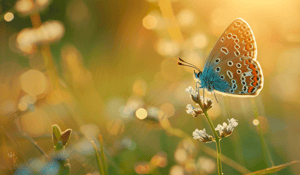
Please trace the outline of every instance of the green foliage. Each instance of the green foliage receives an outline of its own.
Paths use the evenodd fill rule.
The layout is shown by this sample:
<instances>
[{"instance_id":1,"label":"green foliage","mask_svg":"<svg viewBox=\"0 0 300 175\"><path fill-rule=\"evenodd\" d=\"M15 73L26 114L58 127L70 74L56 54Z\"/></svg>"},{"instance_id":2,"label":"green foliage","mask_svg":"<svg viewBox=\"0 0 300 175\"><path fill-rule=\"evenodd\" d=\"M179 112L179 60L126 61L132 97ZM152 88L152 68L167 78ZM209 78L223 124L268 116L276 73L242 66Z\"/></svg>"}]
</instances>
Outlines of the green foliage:
<instances>
[{"instance_id":1,"label":"green foliage","mask_svg":"<svg viewBox=\"0 0 300 175\"><path fill-rule=\"evenodd\" d=\"M261 175L273 173L277 172L283 169L296 163L299 163L299 161L294 161L284 164L276 166L269 168L268 168L254 172L247 174L248 175Z\"/></svg>"},{"instance_id":2,"label":"green foliage","mask_svg":"<svg viewBox=\"0 0 300 175\"><path fill-rule=\"evenodd\" d=\"M55 124L56 125L52 125L52 129L53 131L52 135L52 139L55 151L64 151L65 145L67 144L71 134L72 133L72 129L68 129L63 132L61 132L61 130L59 126ZM59 162L60 166L59 170L58 175L68 175L70 174L71 166L68 159L64 159L60 161Z\"/></svg>"}]
</instances>

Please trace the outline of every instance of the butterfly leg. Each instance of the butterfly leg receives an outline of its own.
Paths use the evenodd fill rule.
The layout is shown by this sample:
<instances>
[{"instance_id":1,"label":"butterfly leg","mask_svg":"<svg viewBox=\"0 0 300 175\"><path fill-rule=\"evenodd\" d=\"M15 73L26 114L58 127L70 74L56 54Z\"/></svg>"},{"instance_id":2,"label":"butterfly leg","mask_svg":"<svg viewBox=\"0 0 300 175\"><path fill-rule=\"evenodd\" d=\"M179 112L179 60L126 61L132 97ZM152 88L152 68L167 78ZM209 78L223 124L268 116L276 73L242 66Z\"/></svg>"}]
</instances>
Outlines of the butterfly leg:
<instances>
[{"instance_id":1,"label":"butterfly leg","mask_svg":"<svg viewBox=\"0 0 300 175\"><path fill-rule=\"evenodd\" d=\"M205 102L205 91L203 87L203 105Z\"/></svg>"},{"instance_id":2,"label":"butterfly leg","mask_svg":"<svg viewBox=\"0 0 300 175\"><path fill-rule=\"evenodd\" d=\"M215 92L213 90L213 93L217 102L218 103L219 103L216 96Z\"/></svg>"},{"instance_id":3,"label":"butterfly leg","mask_svg":"<svg viewBox=\"0 0 300 175\"><path fill-rule=\"evenodd\" d=\"M196 83L196 91L199 95L199 89L202 88L200 82L198 80ZM199 84L200 87L198 87Z\"/></svg>"}]
</instances>

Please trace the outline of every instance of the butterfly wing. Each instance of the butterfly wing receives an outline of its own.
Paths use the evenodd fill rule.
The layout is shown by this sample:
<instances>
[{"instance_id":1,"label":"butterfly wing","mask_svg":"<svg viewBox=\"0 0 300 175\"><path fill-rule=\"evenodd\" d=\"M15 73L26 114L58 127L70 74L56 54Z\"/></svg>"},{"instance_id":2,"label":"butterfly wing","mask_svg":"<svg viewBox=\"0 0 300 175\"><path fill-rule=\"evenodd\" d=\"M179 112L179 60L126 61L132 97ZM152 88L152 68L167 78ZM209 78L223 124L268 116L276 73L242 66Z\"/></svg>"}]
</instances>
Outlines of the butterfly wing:
<instances>
[{"instance_id":1,"label":"butterfly wing","mask_svg":"<svg viewBox=\"0 0 300 175\"><path fill-rule=\"evenodd\" d=\"M242 19L238 18L229 25L229 26L220 37L211 52L205 64L203 73L204 75L206 70L213 70L215 74L219 76L221 80L227 82L229 86L223 92L233 95L241 95L243 96L248 95L255 96L259 93L263 86L263 74L260 65L256 60L257 52L257 48L255 38L253 33L250 27L247 22ZM211 85L214 86L214 81ZM215 82L216 84L221 82Z\"/></svg>"}]
</instances>

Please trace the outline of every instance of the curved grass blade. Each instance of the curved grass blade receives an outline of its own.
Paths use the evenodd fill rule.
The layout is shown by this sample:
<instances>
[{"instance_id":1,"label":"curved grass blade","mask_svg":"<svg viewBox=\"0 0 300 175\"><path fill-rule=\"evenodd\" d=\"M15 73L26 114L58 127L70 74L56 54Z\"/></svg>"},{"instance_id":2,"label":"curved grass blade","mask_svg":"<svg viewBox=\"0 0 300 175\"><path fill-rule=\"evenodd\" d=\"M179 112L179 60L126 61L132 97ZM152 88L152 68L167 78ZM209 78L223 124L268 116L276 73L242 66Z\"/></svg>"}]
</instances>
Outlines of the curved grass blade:
<instances>
[{"instance_id":1,"label":"curved grass blade","mask_svg":"<svg viewBox=\"0 0 300 175\"><path fill-rule=\"evenodd\" d=\"M245 175L261 175L273 173L277 172L287 167L296 163L299 163L299 161L294 161L284 164L276 166L269 168L268 168L254 172L247 174Z\"/></svg>"}]
</instances>

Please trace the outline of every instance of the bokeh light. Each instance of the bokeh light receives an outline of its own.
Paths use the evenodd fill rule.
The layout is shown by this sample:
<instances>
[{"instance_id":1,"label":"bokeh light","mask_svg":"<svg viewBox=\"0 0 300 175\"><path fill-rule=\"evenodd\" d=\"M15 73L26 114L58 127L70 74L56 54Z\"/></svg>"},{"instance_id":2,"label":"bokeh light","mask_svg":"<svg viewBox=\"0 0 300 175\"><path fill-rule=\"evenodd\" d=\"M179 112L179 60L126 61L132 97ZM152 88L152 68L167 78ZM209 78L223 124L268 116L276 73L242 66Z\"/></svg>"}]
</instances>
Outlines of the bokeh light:
<instances>
[{"instance_id":1,"label":"bokeh light","mask_svg":"<svg viewBox=\"0 0 300 175\"><path fill-rule=\"evenodd\" d=\"M47 88L47 79L45 75L41 72L37 70L31 69L22 74L20 78L21 87L23 91L31 95L36 96L41 94L45 92Z\"/></svg>"},{"instance_id":2,"label":"bokeh light","mask_svg":"<svg viewBox=\"0 0 300 175\"><path fill-rule=\"evenodd\" d=\"M252 124L256 126L259 125L259 120L255 119L252 121L254 123Z\"/></svg>"},{"instance_id":3,"label":"bokeh light","mask_svg":"<svg viewBox=\"0 0 300 175\"><path fill-rule=\"evenodd\" d=\"M214 172L216 170L216 166L215 161L212 160L212 159L205 157L199 157L197 161L197 165L200 170L206 172L204 173L209 173L209 174Z\"/></svg>"},{"instance_id":4,"label":"bokeh light","mask_svg":"<svg viewBox=\"0 0 300 175\"><path fill-rule=\"evenodd\" d=\"M21 125L24 131L25 131L31 135L36 136L40 136L44 134L45 134L47 124L47 119L48 117L45 111L41 109L36 109L36 110L28 112L21 116Z\"/></svg>"},{"instance_id":5,"label":"bokeh light","mask_svg":"<svg viewBox=\"0 0 300 175\"><path fill-rule=\"evenodd\" d=\"M12 21L14 18L14 14L10 12L7 12L4 16L4 20L8 22Z\"/></svg>"},{"instance_id":6,"label":"bokeh light","mask_svg":"<svg viewBox=\"0 0 300 175\"><path fill-rule=\"evenodd\" d=\"M17 0L1 3L2 18L0 48L1 55L0 66L0 129L4 139L0 139L2 148L0 155L3 159L0 170L0 174L57 174L58 167L56 160L67 159L71 166L71 174L99 175L96 153L91 141L95 143L100 155L105 157L108 174L168 174L172 175L209 174L217 174L214 146L215 142L207 144L191 139L193 130L206 128L207 132L211 134L203 115L193 119L185 110L187 104L195 105L185 90L188 86L195 87L196 83L193 77L194 68L178 66L178 57L203 70L208 57L218 38L235 18L242 18L251 26L257 43L257 60L260 64L264 75L264 86L259 95L253 98L238 98L216 93L217 101L213 93L206 91L204 96L212 100L213 106L208 112L215 126L231 118L237 119L238 125L230 137L222 138L222 152L230 160L236 161L239 166L232 166L229 161L222 161L224 174L248 174L247 170L256 171L266 168L270 158L266 159L262 151L269 150L275 164L290 162L299 158L299 128L300 66L300 37L299 2L295 0L241 1L190 1L166 0L118 1L119 2L76 0L63 1L41 0ZM62 152L54 151L52 127L55 123L63 130L72 129L71 137ZM297 165L282 170L277 174L300 174ZM267 148L262 148L258 134L264 135ZM232 49L225 41L226 48ZM104 152L100 151L103 145Z\"/></svg>"},{"instance_id":7,"label":"bokeh light","mask_svg":"<svg viewBox=\"0 0 300 175\"><path fill-rule=\"evenodd\" d=\"M147 15L143 20L143 26L148 29L152 29L155 28L158 22L155 16L151 15Z\"/></svg>"},{"instance_id":8,"label":"bokeh light","mask_svg":"<svg viewBox=\"0 0 300 175\"><path fill-rule=\"evenodd\" d=\"M174 106L170 103L166 103L162 104L160 108L161 112L163 112L166 117L170 117L174 115L175 111L175 110Z\"/></svg>"},{"instance_id":9,"label":"bokeh light","mask_svg":"<svg viewBox=\"0 0 300 175\"><path fill-rule=\"evenodd\" d=\"M134 167L135 172L138 174L148 174L150 171L150 167L149 163L145 162L140 162L142 163L137 163Z\"/></svg>"},{"instance_id":10,"label":"bokeh light","mask_svg":"<svg viewBox=\"0 0 300 175\"><path fill-rule=\"evenodd\" d=\"M206 47L208 43L208 39L206 35L202 33L195 33L197 34L193 35L192 40L192 44L193 42L194 47L201 49Z\"/></svg>"},{"instance_id":11,"label":"bokeh light","mask_svg":"<svg viewBox=\"0 0 300 175\"><path fill-rule=\"evenodd\" d=\"M183 167L176 165L175 165L171 167L170 171L170 175L184 175L185 174L184 171Z\"/></svg>"},{"instance_id":12,"label":"bokeh light","mask_svg":"<svg viewBox=\"0 0 300 175\"><path fill-rule=\"evenodd\" d=\"M197 168L195 164L195 160L193 158L189 158L191 159L187 159L189 160L185 163L184 168L186 172L191 174L196 172Z\"/></svg>"},{"instance_id":13,"label":"bokeh light","mask_svg":"<svg viewBox=\"0 0 300 175\"><path fill-rule=\"evenodd\" d=\"M161 39L158 42L157 40L156 49L157 51L160 55L165 56L174 56L178 54L180 50L180 45L177 43L169 40Z\"/></svg>"},{"instance_id":14,"label":"bokeh light","mask_svg":"<svg viewBox=\"0 0 300 175\"><path fill-rule=\"evenodd\" d=\"M184 9L180 11L177 16L178 22L181 26L185 27L193 25L196 21L195 22L196 18L195 20L196 17L194 13L189 9Z\"/></svg>"},{"instance_id":15,"label":"bokeh light","mask_svg":"<svg viewBox=\"0 0 300 175\"><path fill-rule=\"evenodd\" d=\"M44 23L38 28L29 29L29 28L24 29L20 32L18 34L16 38L16 44L19 49L26 54L31 54L35 52L36 52L36 45L40 44L51 43L59 40L63 37L65 30L65 29L62 23L58 21L48 21Z\"/></svg>"},{"instance_id":16,"label":"bokeh light","mask_svg":"<svg viewBox=\"0 0 300 175\"><path fill-rule=\"evenodd\" d=\"M28 15L33 13L37 11L41 11L43 10L49 5L50 1L51 0L33 0L35 1L29 0L18 0L15 5L15 9L22 15Z\"/></svg>"},{"instance_id":17,"label":"bokeh light","mask_svg":"<svg viewBox=\"0 0 300 175\"><path fill-rule=\"evenodd\" d=\"M145 119L146 118L148 114L146 109L142 108L140 108L135 112L137 113L135 113L137 118L141 120Z\"/></svg>"},{"instance_id":18,"label":"bokeh light","mask_svg":"<svg viewBox=\"0 0 300 175\"><path fill-rule=\"evenodd\" d=\"M152 157L150 162L153 164L158 166L162 168L166 166L167 166L167 154L164 152L160 152L158 153Z\"/></svg>"},{"instance_id":19,"label":"bokeh light","mask_svg":"<svg viewBox=\"0 0 300 175\"><path fill-rule=\"evenodd\" d=\"M185 150L185 149L180 148L175 151L174 156L175 160L179 163L183 163L187 160L188 156L186 151Z\"/></svg>"}]
</instances>

